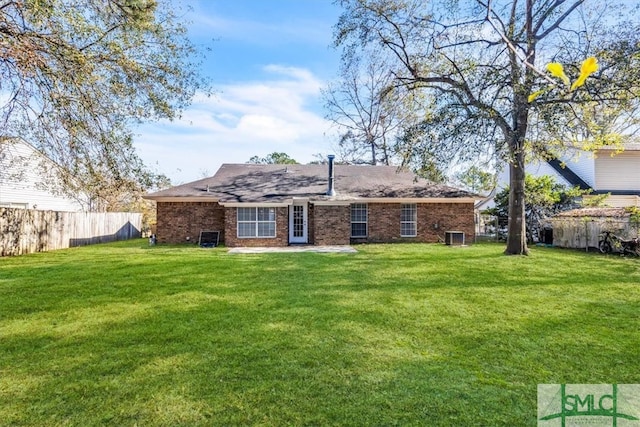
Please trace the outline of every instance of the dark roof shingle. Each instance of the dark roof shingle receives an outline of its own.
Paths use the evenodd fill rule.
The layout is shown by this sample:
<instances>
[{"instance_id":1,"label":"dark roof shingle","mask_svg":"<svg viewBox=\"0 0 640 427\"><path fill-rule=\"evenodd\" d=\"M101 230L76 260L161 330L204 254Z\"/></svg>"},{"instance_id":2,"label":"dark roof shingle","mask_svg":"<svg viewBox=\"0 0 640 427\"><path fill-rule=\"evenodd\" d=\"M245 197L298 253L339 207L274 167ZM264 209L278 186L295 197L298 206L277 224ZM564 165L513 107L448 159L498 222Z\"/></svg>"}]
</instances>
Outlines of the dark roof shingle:
<instances>
[{"instance_id":1,"label":"dark roof shingle","mask_svg":"<svg viewBox=\"0 0 640 427\"><path fill-rule=\"evenodd\" d=\"M245 164L223 164L214 176L174 187L148 195L149 199L172 198L214 198L222 202L266 202L279 203L295 198L308 198L312 200L355 200L363 198L480 198L477 195L457 188L434 183L417 177L409 172L402 172L392 166L371 166L335 165L334 170L336 195L332 197L326 195L328 187L328 165L267 165Z\"/></svg>"}]
</instances>

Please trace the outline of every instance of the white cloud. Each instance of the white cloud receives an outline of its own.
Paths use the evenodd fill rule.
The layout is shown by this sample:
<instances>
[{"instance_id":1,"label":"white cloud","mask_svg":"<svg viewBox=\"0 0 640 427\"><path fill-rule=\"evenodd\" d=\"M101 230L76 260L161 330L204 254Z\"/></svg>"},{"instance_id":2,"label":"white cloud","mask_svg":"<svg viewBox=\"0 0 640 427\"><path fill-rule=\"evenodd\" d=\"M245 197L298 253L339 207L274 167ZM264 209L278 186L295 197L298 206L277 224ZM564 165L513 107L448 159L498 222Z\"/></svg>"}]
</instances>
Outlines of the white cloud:
<instances>
[{"instance_id":1,"label":"white cloud","mask_svg":"<svg viewBox=\"0 0 640 427\"><path fill-rule=\"evenodd\" d=\"M300 135L295 124L286 121L273 116L257 115L249 114L242 117L236 128L239 134L246 136L251 140L258 140L271 141L275 144L285 141L289 141L297 139Z\"/></svg>"},{"instance_id":2,"label":"white cloud","mask_svg":"<svg viewBox=\"0 0 640 427\"><path fill-rule=\"evenodd\" d=\"M320 152L326 153L330 152L330 141L324 136L330 125L314 107L323 83L307 70L299 68L270 65L263 69L274 77L265 81L233 84L220 88L220 92L213 97L198 96L180 120L142 126L135 142L139 152L148 164L157 165L158 171L167 174L175 183L188 182L200 178L202 171L215 172L222 163L243 163L256 154L262 157L274 151L285 152L300 162L307 162L313 159L313 155Z\"/></svg>"}]
</instances>

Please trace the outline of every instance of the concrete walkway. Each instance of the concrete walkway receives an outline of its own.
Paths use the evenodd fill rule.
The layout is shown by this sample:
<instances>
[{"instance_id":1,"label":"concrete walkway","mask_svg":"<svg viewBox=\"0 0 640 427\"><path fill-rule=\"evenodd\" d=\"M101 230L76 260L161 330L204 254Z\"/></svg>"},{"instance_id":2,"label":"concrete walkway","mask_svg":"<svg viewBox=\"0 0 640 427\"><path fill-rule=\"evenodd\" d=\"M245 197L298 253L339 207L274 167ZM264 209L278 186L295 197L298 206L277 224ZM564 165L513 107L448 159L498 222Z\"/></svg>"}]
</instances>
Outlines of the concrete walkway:
<instances>
[{"instance_id":1,"label":"concrete walkway","mask_svg":"<svg viewBox=\"0 0 640 427\"><path fill-rule=\"evenodd\" d=\"M249 254L272 253L286 253L305 252L328 253L357 253L356 249L350 246L321 246L303 245L301 246L273 247L238 247L229 249L228 253L235 254Z\"/></svg>"}]
</instances>

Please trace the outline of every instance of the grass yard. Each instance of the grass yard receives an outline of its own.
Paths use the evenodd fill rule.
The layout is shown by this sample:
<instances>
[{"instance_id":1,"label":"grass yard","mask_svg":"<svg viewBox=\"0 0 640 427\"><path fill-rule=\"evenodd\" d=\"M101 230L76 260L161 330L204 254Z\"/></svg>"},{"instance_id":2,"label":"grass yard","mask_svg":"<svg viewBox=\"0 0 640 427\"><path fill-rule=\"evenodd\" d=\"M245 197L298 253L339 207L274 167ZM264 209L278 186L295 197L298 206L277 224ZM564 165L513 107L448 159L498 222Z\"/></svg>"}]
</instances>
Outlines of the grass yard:
<instances>
[{"instance_id":1,"label":"grass yard","mask_svg":"<svg viewBox=\"0 0 640 427\"><path fill-rule=\"evenodd\" d=\"M503 246L490 244L459 248L436 245L359 245L357 254L284 253L234 256L222 248L150 246L139 240L0 259L0 425L63 426L331 425L368 426L535 426L537 383L640 383L640 260L535 247L529 257L503 257Z\"/></svg>"}]
</instances>

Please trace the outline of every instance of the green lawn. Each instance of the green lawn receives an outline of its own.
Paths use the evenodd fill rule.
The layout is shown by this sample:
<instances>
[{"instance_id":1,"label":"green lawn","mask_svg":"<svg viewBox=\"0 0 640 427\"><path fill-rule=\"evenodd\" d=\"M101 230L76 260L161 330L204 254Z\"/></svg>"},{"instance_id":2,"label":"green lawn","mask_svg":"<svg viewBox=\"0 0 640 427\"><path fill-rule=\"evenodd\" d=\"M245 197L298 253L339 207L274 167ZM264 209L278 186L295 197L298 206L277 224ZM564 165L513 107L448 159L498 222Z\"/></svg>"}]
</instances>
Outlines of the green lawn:
<instances>
[{"instance_id":1,"label":"green lawn","mask_svg":"<svg viewBox=\"0 0 640 427\"><path fill-rule=\"evenodd\" d=\"M529 257L505 257L502 246L488 244L461 248L438 245L362 245L356 254L287 253L233 256L221 248L150 246L140 240L0 259L0 425L119 425L184 425L515 426L536 425L536 395L538 383L640 383L640 259L534 247Z\"/></svg>"}]
</instances>

